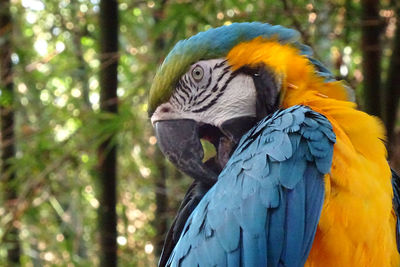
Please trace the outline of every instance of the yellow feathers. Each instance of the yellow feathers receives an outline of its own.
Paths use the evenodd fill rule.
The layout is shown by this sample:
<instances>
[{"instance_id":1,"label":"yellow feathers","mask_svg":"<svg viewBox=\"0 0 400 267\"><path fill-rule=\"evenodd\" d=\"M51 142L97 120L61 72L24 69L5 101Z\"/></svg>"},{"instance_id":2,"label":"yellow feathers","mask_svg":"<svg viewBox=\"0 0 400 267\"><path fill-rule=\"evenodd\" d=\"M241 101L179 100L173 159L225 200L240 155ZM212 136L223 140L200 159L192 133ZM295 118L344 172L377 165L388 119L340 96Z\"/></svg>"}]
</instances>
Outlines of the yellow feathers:
<instances>
[{"instance_id":1,"label":"yellow feathers","mask_svg":"<svg viewBox=\"0 0 400 267\"><path fill-rule=\"evenodd\" d=\"M305 105L326 116L331 123L337 138L337 142L334 147L333 161L331 171L325 178L326 196L315 239L306 266L400 266L400 256L397 250L396 239L396 221L392 206L392 197L391 174L386 158L386 151L382 140L385 139L383 126L378 119L356 109L355 104L351 102L346 89L341 82L325 82L323 78L315 74L314 67L305 56L300 55L298 49L288 44L281 44L275 41L256 38L251 41L242 43L234 47L226 57L234 70L244 66L255 66L261 63L278 75L278 79L282 81L281 94L281 106L285 108L295 105Z\"/></svg>"}]
</instances>

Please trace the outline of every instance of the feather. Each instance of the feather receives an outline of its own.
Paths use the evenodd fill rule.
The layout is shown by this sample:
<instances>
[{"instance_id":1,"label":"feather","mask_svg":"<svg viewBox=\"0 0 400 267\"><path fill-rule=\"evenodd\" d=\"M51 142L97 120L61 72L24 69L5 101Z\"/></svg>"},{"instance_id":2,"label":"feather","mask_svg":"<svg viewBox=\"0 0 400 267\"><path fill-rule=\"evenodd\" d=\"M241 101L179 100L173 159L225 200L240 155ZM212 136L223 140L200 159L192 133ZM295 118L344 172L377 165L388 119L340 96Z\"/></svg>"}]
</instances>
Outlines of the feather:
<instances>
[{"instance_id":1,"label":"feather","mask_svg":"<svg viewBox=\"0 0 400 267\"><path fill-rule=\"evenodd\" d=\"M392 170L392 174L393 194L393 198L394 208L397 216L396 225L396 238L398 251L400 252L400 178L394 170Z\"/></svg>"},{"instance_id":2,"label":"feather","mask_svg":"<svg viewBox=\"0 0 400 267\"><path fill-rule=\"evenodd\" d=\"M305 107L298 106L293 108L277 112L269 118L264 120L243 137L232 156L233 159L237 157L241 160L230 160L219 177L217 182L205 195L191 215L169 261L171 265L193 266L197 263L201 266L245 266L284 266L302 266L311 248L322 206L324 193L323 178L324 174L317 165L318 160L332 161L333 142L324 134L320 135L320 142L326 144L327 152L319 157L311 152L311 148L321 148L317 145L308 143L318 141L307 138L301 134L303 128L315 124L303 121L318 118L315 130L322 132L322 128L328 125L323 117L319 118L316 113ZM241 149L242 145L254 146L258 153ZM297 123L300 129L296 132L288 133L287 129ZM276 150L271 148L281 146L286 151L277 157ZM239 173L238 177L229 176L231 172ZM244 169L240 169L244 162L249 165ZM241 154L255 155L249 158ZM291 113L290 117L285 115Z\"/></svg>"},{"instance_id":3,"label":"feather","mask_svg":"<svg viewBox=\"0 0 400 267\"><path fill-rule=\"evenodd\" d=\"M297 183L296 187L292 189L287 189L287 196L286 217L286 225L285 230L286 240L285 245L283 251L282 260L286 266L297 266L304 254L302 248L304 240L304 229L306 228L305 207L305 182L303 178L301 182Z\"/></svg>"},{"instance_id":4,"label":"feather","mask_svg":"<svg viewBox=\"0 0 400 267\"><path fill-rule=\"evenodd\" d=\"M306 198L305 201L305 215L310 224L317 224L320 218L319 214L321 213L324 196L324 182L322 179L318 179L318 171L311 167L309 163L304 175L306 177L314 177L314 179L309 179L306 184L305 193ZM306 252L310 250L314 239L315 233L311 228L306 227L304 233L304 238L302 254L302 262L305 262L307 258L306 256L307 254Z\"/></svg>"},{"instance_id":5,"label":"feather","mask_svg":"<svg viewBox=\"0 0 400 267\"><path fill-rule=\"evenodd\" d=\"M307 163L304 159L304 155L300 155L296 154L297 155L294 155L289 159L284 162L280 165L280 181L281 185L288 189L294 189L298 182L303 178L302 175L306 169Z\"/></svg>"}]
</instances>

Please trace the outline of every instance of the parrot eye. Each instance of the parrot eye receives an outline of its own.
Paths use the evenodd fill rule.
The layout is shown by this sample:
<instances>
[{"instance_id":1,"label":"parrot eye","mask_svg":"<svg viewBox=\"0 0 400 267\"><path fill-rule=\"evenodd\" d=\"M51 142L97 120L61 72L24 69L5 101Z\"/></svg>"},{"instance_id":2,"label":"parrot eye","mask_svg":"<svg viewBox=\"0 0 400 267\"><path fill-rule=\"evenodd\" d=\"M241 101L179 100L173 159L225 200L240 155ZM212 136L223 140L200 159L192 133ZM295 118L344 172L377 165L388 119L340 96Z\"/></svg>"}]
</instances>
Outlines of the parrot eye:
<instances>
[{"instance_id":1,"label":"parrot eye","mask_svg":"<svg viewBox=\"0 0 400 267\"><path fill-rule=\"evenodd\" d=\"M202 67L198 65L197 66L193 68L192 73L191 73L194 80L197 82L201 81L203 77L204 73L204 71Z\"/></svg>"}]
</instances>

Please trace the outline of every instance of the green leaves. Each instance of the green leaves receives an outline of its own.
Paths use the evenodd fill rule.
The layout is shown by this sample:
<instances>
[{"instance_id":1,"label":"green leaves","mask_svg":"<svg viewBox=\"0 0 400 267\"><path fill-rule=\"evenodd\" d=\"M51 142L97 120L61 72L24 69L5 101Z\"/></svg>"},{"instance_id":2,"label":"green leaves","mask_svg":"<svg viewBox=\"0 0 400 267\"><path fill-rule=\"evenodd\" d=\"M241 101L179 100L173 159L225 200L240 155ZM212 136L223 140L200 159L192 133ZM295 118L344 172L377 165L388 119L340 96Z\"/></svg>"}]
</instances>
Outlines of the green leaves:
<instances>
[{"instance_id":1,"label":"green leaves","mask_svg":"<svg viewBox=\"0 0 400 267\"><path fill-rule=\"evenodd\" d=\"M13 103L13 93L8 90L8 89L4 87L0 87L0 106L3 107L10 107Z\"/></svg>"}]
</instances>

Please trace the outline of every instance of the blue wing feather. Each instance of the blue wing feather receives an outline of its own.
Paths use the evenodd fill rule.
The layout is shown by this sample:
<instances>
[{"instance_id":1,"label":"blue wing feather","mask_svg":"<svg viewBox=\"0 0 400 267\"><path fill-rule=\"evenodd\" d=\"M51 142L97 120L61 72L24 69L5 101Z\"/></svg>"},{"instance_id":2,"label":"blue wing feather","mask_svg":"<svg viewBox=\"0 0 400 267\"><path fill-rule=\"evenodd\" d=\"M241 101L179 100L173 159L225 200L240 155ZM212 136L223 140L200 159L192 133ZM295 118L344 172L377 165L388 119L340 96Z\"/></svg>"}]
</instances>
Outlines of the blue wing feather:
<instances>
[{"instance_id":1,"label":"blue wing feather","mask_svg":"<svg viewBox=\"0 0 400 267\"><path fill-rule=\"evenodd\" d=\"M320 174L315 168L307 168L305 173L305 177L315 177L307 180L309 181L306 184L306 207L305 205L306 212L307 224L313 225L317 225L319 220L320 214L320 204L324 199L324 183L323 179L318 179ZM309 250L310 250L314 239L315 234L315 230L311 227L305 227L304 236L303 247L302 262L305 262L307 258Z\"/></svg>"},{"instance_id":2,"label":"blue wing feather","mask_svg":"<svg viewBox=\"0 0 400 267\"><path fill-rule=\"evenodd\" d=\"M225 168L221 173L217 182L202 199L187 221L181 236L168 262L172 266L245 266L301 266L305 263L313 241L324 198L324 186L323 177L330 169L335 138L331 125L325 117L303 106L297 106L277 112L261 121L243 137Z\"/></svg>"},{"instance_id":3,"label":"blue wing feather","mask_svg":"<svg viewBox=\"0 0 400 267\"><path fill-rule=\"evenodd\" d=\"M279 266L280 259L284 244L282 241L285 236L285 229L284 229L286 213L285 209L281 208L279 209L273 209L270 211L268 228L266 230L267 239L268 245L267 256L268 262L268 266ZM282 195L280 203L282 207L286 206L286 195Z\"/></svg>"},{"instance_id":4,"label":"blue wing feather","mask_svg":"<svg viewBox=\"0 0 400 267\"><path fill-rule=\"evenodd\" d=\"M284 252L283 257L287 266L297 266L300 261L302 257L303 250L302 249L303 245L304 231L306 223L305 222L305 181L303 180L296 184L296 187L292 190L287 190L287 201L292 204L286 206L286 225L285 230L286 240L284 248ZM293 205L294 202L297 205Z\"/></svg>"},{"instance_id":5,"label":"blue wing feather","mask_svg":"<svg viewBox=\"0 0 400 267\"><path fill-rule=\"evenodd\" d=\"M393 170L392 171L392 176L393 196L393 205L396 215L397 219L396 224L396 234L397 246L399 253L400 251L400 178L398 174Z\"/></svg>"}]
</instances>

